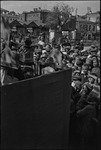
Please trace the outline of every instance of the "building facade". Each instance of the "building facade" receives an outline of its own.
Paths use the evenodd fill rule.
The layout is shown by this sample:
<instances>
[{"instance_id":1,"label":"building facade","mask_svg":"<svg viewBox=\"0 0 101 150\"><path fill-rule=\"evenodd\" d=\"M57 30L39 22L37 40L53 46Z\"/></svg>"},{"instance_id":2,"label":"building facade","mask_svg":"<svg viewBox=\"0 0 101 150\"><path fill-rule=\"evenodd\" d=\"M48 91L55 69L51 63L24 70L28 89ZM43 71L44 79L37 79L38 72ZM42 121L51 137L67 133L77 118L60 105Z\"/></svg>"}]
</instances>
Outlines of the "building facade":
<instances>
[{"instance_id":1,"label":"building facade","mask_svg":"<svg viewBox=\"0 0 101 150\"><path fill-rule=\"evenodd\" d=\"M97 29L97 23L95 22L90 21L85 19L77 18L76 25L76 36L77 40L79 37L79 39L88 40L96 40L95 33L96 35Z\"/></svg>"},{"instance_id":2,"label":"building facade","mask_svg":"<svg viewBox=\"0 0 101 150\"><path fill-rule=\"evenodd\" d=\"M46 22L46 18L48 14L50 11L46 10L42 10L41 8L34 8L33 11L28 12L24 12L21 14L19 14L18 22L19 21L25 21L29 22L33 21L38 24L45 23Z\"/></svg>"},{"instance_id":3,"label":"building facade","mask_svg":"<svg viewBox=\"0 0 101 150\"><path fill-rule=\"evenodd\" d=\"M2 8L1 9L1 16L2 16L7 19L8 19L9 23L13 22L13 21L18 19L18 15L13 11L9 11Z\"/></svg>"}]
</instances>

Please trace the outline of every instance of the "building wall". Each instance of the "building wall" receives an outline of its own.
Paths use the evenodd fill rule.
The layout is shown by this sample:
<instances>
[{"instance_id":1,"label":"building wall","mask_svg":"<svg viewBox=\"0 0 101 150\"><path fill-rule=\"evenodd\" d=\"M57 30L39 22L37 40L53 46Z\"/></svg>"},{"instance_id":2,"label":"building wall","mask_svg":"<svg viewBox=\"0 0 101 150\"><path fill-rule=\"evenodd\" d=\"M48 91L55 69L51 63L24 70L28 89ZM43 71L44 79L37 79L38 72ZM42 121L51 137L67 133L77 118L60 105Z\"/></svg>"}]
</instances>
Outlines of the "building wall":
<instances>
[{"instance_id":1,"label":"building wall","mask_svg":"<svg viewBox=\"0 0 101 150\"><path fill-rule=\"evenodd\" d=\"M82 21L79 21L81 22L77 22L77 29L81 35L81 39L82 38L85 40L93 40L94 36L93 38L93 34L97 32L97 24L92 22L84 21L86 22Z\"/></svg>"},{"instance_id":2,"label":"building wall","mask_svg":"<svg viewBox=\"0 0 101 150\"><path fill-rule=\"evenodd\" d=\"M4 15L4 18L7 18L10 24L12 21L19 19L18 18L18 16L16 15L2 14L3 17Z\"/></svg>"},{"instance_id":3,"label":"building wall","mask_svg":"<svg viewBox=\"0 0 101 150\"><path fill-rule=\"evenodd\" d=\"M18 21L34 21L39 24L41 23L45 23L46 21L46 17L48 13L49 12L39 11L33 11L29 12L23 12L23 13L19 15Z\"/></svg>"},{"instance_id":4,"label":"building wall","mask_svg":"<svg viewBox=\"0 0 101 150\"><path fill-rule=\"evenodd\" d=\"M87 20L94 22L97 22L97 32L100 32L100 12L96 12L96 13L87 14Z\"/></svg>"},{"instance_id":5,"label":"building wall","mask_svg":"<svg viewBox=\"0 0 101 150\"><path fill-rule=\"evenodd\" d=\"M28 13L27 16L27 21L34 21L38 23L40 23L40 13L38 12L39 13L35 12L37 13L34 12L32 13Z\"/></svg>"},{"instance_id":6,"label":"building wall","mask_svg":"<svg viewBox=\"0 0 101 150\"><path fill-rule=\"evenodd\" d=\"M94 22L96 22L98 18L99 16L100 18L100 13L99 12L97 13L93 13L87 14L87 20Z\"/></svg>"},{"instance_id":7,"label":"building wall","mask_svg":"<svg viewBox=\"0 0 101 150\"><path fill-rule=\"evenodd\" d=\"M20 13L17 20L21 22L25 22L25 13L22 13L21 15Z\"/></svg>"}]
</instances>

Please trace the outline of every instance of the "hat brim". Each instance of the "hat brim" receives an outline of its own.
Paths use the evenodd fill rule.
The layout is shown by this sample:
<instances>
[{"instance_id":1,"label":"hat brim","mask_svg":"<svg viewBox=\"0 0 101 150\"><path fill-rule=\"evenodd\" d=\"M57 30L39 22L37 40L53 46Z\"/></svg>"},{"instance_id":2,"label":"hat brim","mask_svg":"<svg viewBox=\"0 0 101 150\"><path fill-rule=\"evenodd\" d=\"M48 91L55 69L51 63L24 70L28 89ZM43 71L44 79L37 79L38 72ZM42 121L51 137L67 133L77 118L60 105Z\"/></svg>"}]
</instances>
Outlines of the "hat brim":
<instances>
[{"instance_id":1,"label":"hat brim","mask_svg":"<svg viewBox=\"0 0 101 150\"><path fill-rule=\"evenodd\" d=\"M88 77L89 78L97 79L97 77L93 75L89 74Z\"/></svg>"}]
</instances>

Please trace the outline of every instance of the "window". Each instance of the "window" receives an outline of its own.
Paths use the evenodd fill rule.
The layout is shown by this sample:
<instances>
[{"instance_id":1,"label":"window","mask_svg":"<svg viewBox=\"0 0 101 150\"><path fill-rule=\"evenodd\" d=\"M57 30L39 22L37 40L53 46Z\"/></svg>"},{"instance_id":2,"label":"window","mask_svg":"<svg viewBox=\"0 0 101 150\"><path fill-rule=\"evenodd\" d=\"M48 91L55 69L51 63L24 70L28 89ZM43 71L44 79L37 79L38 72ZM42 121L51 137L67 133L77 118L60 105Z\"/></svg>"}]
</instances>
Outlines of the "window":
<instances>
[{"instance_id":1,"label":"window","mask_svg":"<svg viewBox=\"0 0 101 150\"><path fill-rule=\"evenodd\" d=\"M80 29L81 31L83 27L81 23L80 25Z\"/></svg>"},{"instance_id":2,"label":"window","mask_svg":"<svg viewBox=\"0 0 101 150\"><path fill-rule=\"evenodd\" d=\"M95 31L95 25L93 25L93 31Z\"/></svg>"},{"instance_id":3,"label":"window","mask_svg":"<svg viewBox=\"0 0 101 150\"><path fill-rule=\"evenodd\" d=\"M86 29L88 32L88 25L86 25Z\"/></svg>"},{"instance_id":4,"label":"window","mask_svg":"<svg viewBox=\"0 0 101 150\"><path fill-rule=\"evenodd\" d=\"M88 36L88 40L91 40L91 35L89 34Z\"/></svg>"},{"instance_id":5,"label":"window","mask_svg":"<svg viewBox=\"0 0 101 150\"><path fill-rule=\"evenodd\" d=\"M89 32L91 29L91 25L89 25Z\"/></svg>"}]
</instances>

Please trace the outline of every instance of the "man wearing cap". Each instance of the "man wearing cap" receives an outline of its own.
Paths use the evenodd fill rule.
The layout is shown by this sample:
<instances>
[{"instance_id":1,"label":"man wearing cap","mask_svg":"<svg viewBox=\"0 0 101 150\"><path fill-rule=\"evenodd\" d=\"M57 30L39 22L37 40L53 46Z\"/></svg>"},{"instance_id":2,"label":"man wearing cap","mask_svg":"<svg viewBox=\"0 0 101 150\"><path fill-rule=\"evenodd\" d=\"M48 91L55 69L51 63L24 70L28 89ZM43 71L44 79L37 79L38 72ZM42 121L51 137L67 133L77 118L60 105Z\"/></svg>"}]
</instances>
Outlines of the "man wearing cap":
<instances>
[{"instance_id":1,"label":"man wearing cap","mask_svg":"<svg viewBox=\"0 0 101 150\"><path fill-rule=\"evenodd\" d=\"M77 69L77 70L81 71L82 69L83 62L82 62L81 58L77 57L76 58L75 65Z\"/></svg>"},{"instance_id":2,"label":"man wearing cap","mask_svg":"<svg viewBox=\"0 0 101 150\"><path fill-rule=\"evenodd\" d=\"M84 63L82 66L81 75L82 84L88 81L88 74L89 68L88 64Z\"/></svg>"},{"instance_id":3,"label":"man wearing cap","mask_svg":"<svg viewBox=\"0 0 101 150\"><path fill-rule=\"evenodd\" d=\"M88 80L89 84L93 85L95 81L96 79L97 81L97 77L95 73L92 73L88 74Z\"/></svg>"},{"instance_id":4,"label":"man wearing cap","mask_svg":"<svg viewBox=\"0 0 101 150\"><path fill-rule=\"evenodd\" d=\"M91 47L90 53L92 56L97 55L97 49L95 47Z\"/></svg>"},{"instance_id":5,"label":"man wearing cap","mask_svg":"<svg viewBox=\"0 0 101 150\"><path fill-rule=\"evenodd\" d=\"M62 47L64 50L65 51L68 53L71 47L71 44L66 42L62 44Z\"/></svg>"},{"instance_id":6,"label":"man wearing cap","mask_svg":"<svg viewBox=\"0 0 101 150\"><path fill-rule=\"evenodd\" d=\"M23 49L19 51L21 51L20 54L20 60L22 63L29 64L31 63L32 65L33 61L33 55L34 49L31 45L32 43L31 39L27 37L25 40L25 44L23 48L21 48Z\"/></svg>"},{"instance_id":7,"label":"man wearing cap","mask_svg":"<svg viewBox=\"0 0 101 150\"><path fill-rule=\"evenodd\" d=\"M78 102L81 96L79 92L80 92L81 86L82 85L80 81L79 80L75 80L75 82L73 79L71 86L72 86L72 90L71 97L76 105L77 101Z\"/></svg>"},{"instance_id":8,"label":"man wearing cap","mask_svg":"<svg viewBox=\"0 0 101 150\"><path fill-rule=\"evenodd\" d=\"M80 51L84 49L84 47L83 40L81 40L78 46L78 48Z\"/></svg>"}]
</instances>

